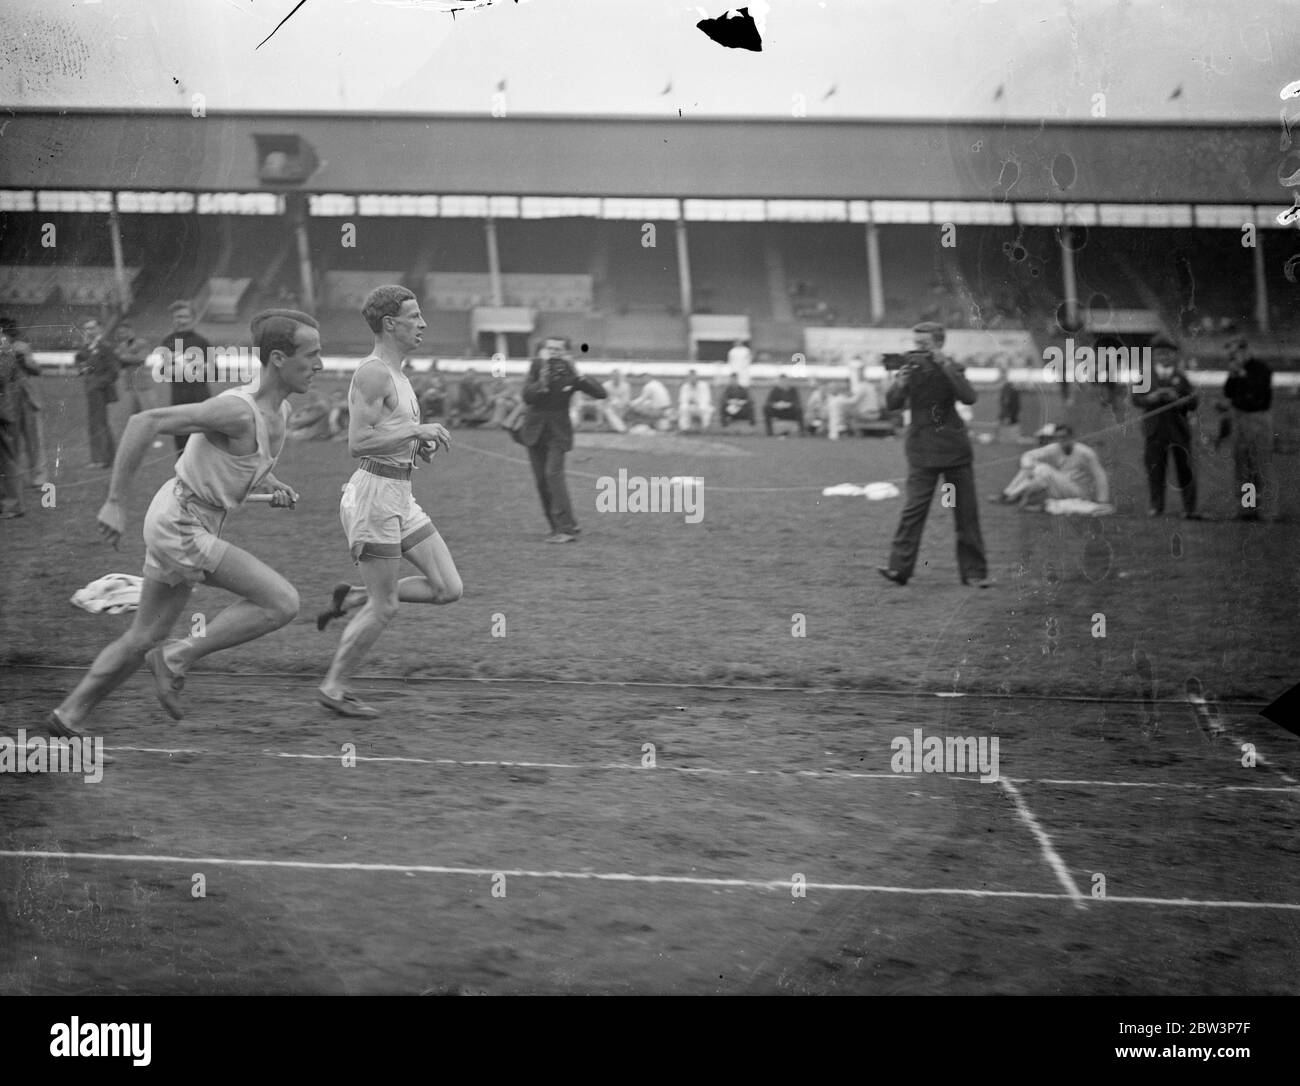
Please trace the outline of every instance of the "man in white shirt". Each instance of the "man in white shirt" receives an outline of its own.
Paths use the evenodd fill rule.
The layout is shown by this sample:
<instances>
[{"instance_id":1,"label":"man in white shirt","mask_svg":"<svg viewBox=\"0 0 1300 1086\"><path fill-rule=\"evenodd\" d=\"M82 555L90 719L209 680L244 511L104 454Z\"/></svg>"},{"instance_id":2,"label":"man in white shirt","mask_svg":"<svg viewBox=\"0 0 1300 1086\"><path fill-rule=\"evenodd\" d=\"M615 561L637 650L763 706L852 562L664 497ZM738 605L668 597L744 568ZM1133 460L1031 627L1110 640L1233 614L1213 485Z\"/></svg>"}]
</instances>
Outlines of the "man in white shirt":
<instances>
[{"instance_id":1,"label":"man in white shirt","mask_svg":"<svg viewBox=\"0 0 1300 1086\"><path fill-rule=\"evenodd\" d=\"M708 430L713 414L713 402L709 384L702 379L696 370L692 370L679 389L679 430L684 433L692 430L694 421L698 421L701 432Z\"/></svg>"},{"instance_id":2,"label":"man in white shirt","mask_svg":"<svg viewBox=\"0 0 1300 1086\"><path fill-rule=\"evenodd\" d=\"M728 353L727 360L727 368L735 374L736 380L740 387L747 389L751 386L750 369L752 362L752 353L747 343L743 340L737 338Z\"/></svg>"},{"instance_id":3,"label":"man in white shirt","mask_svg":"<svg viewBox=\"0 0 1300 1086\"><path fill-rule=\"evenodd\" d=\"M806 430L816 436L826 432L829 411L828 394L823 384L819 381L814 380L809 394L804 403L804 419Z\"/></svg>"},{"instance_id":4,"label":"man in white shirt","mask_svg":"<svg viewBox=\"0 0 1300 1086\"><path fill-rule=\"evenodd\" d=\"M612 371L611 378L603 384L609 397L602 404L604 418L612 430L619 433L625 432L627 428L623 418L631 400L631 387L620 368Z\"/></svg>"},{"instance_id":5,"label":"man in white shirt","mask_svg":"<svg viewBox=\"0 0 1300 1086\"><path fill-rule=\"evenodd\" d=\"M830 396L828 404L828 437L836 441L841 433L852 426L855 420L877 419L882 411L882 397L876 385L865 377L866 362L856 355L848 365L849 389L847 394L840 392Z\"/></svg>"},{"instance_id":6,"label":"man in white shirt","mask_svg":"<svg viewBox=\"0 0 1300 1086\"><path fill-rule=\"evenodd\" d=\"M1004 504L1036 505L1047 499L1077 498L1104 504L1109 504L1109 485L1107 475L1094 451L1084 444L1075 442L1072 427L1063 423L1055 428L1053 443L1026 452L1020 459L1021 470L995 500Z\"/></svg>"},{"instance_id":7,"label":"man in white shirt","mask_svg":"<svg viewBox=\"0 0 1300 1086\"><path fill-rule=\"evenodd\" d=\"M671 398L666 388L661 381L646 374L639 375L647 378L638 396L629 402L626 412L626 420L633 423L640 422L647 423L662 431L670 428Z\"/></svg>"}]
</instances>

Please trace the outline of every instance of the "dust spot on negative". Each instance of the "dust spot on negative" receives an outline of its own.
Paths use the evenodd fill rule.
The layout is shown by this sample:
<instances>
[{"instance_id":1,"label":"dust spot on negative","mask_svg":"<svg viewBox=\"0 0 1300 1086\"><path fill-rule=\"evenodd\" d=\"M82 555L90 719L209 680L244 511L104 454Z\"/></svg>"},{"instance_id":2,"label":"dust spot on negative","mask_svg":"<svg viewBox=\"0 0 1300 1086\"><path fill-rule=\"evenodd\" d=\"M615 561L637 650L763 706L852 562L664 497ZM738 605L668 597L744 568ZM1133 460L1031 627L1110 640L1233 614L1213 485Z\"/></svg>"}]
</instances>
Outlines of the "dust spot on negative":
<instances>
[{"instance_id":1,"label":"dust spot on negative","mask_svg":"<svg viewBox=\"0 0 1300 1086\"><path fill-rule=\"evenodd\" d=\"M1067 333L1072 334L1082 331L1085 326L1085 322L1081 314L1076 311L1072 318L1065 302L1061 302L1057 307L1055 315L1055 320L1059 329Z\"/></svg>"},{"instance_id":2,"label":"dust spot on negative","mask_svg":"<svg viewBox=\"0 0 1300 1086\"><path fill-rule=\"evenodd\" d=\"M1090 295L1087 305L1091 323L1109 323L1113 318L1114 312L1108 295L1101 292L1095 292Z\"/></svg>"},{"instance_id":3,"label":"dust spot on negative","mask_svg":"<svg viewBox=\"0 0 1300 1086\"><path fill-rule=\"evenodd\" d=\"M1065 191L1071 188L1077 178L1077 168L1073 158L1068 152L1061 152L1054 156L1051 167L1051 175L1054 182L1060 190Z\"/></svg>"},{"instance_id":4,"label":"dust spot on negative","mask_svg":"<svg viewBox=\"0 0 1300 1086\"><path fill-rule=\"evenodd\" d=\"M1085 224L1078 221L1068 221L1057 228L1056 232L1061 245L1076 253L1085 248L1088 241L1088 230Z\"/></svg>"},{"instance_id":5,"label":"dust spot on negative","mask_svg":"<svg viewBox=\"0 0 1300 1086\"><path fill-rule=\"evenodd\" d=\"M20 86L27 95L48 91L62 84L67 78L81 78L93 60L91 51L73 21L42 15L12 18L6 34L7 43L6 62L0 69L0 97L13 99Z\"/></svg>"},{"instance_id":6,"label":"dust spot on negative","mask_svg":"<svg viewBox=\"0 0 1300 1086\"><path fill-rule=\"evenodd\" d=\"M586 343L582 343L580 348L583 353L587 353L589 350L589 345Z\"/></svg>"}]
</instances>

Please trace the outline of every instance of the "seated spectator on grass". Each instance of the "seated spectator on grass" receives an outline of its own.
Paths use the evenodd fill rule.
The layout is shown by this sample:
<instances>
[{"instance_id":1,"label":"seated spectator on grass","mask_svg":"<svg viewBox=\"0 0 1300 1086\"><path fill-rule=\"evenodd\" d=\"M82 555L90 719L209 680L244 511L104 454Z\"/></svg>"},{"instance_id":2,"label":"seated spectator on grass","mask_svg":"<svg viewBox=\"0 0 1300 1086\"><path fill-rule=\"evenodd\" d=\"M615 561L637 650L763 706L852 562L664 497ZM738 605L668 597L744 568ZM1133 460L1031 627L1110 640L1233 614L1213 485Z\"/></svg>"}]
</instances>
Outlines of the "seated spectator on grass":
<instances>
[{"instance_id":1,"label":"seated spectator on grass","mask_svg":"<svg viewBox=\"0 0 1300 1086\"><path fill-rule=\"evenodd\" d=\"M769 391L764 408L764 417L767 436L773 436L773 419L792 421L797 424L801 437L806 435L803 413L798 392L793 383L786 374L780 374L777 383Z\"/></svg>"},{"instance_id":2,"label":"seated spectator on grass","mask_svg":"<svg viewBox=\"0 0 1300 1086\"><path fill-rule=\"evenodd\" d=\"M753 402L747 389L740 384L735 372L730 374L729 382L722 394L723 407L718 420L724 428L730 423L746 420L750 423L752 429L756 427L756 417Z\"/></svg>"},{"instance_id":3,"label":"seated spectator on grass","mask_svg":"<svg viewBox=\"0 0 1300 1086\"><path fill-rule=\"evenodd\" d=\"M580 430L585 422L599 423L601 416L600 408L604 404L581 392L574 392L569 405L571 425L575 431Z\"/></svg>"},{"instance_id":4,"label":"seated spectator on grass","mask_svg":"<svg viewBox=\"0 0 1300 1086\"><path fill-rule=\"evenodd\" d=\"M995 496L994 500L1004 504L1018 504L1023 508L1038 508L1048 499L1075 498L1103 504L1109 504L1109 485L1107 475L1094 451L1089 446L1075 441L1072 426L1062 424L1055 427L1053 442L1023 453L1020 462L1021 469L1000 495Z\"/></svg>"},{"instance_id":5,"label":"seated spectator on grass","mask_svg":"<svg viewBox=\"0 0 1300 1086\"><path fill-rule=\"evenodd\" d=\"M647 379L640 392L628 405L625 420L629 423L646 423L659 430L669 430L671 423L671 398L666 388L661 381L646 374L639 374Z\"/></svg>"},{"instance_id":6,"label":"seated spectator on grass","mask_svg":"<svg viewBox=\"0 0 1300 1086\"><path fill-rule=\"evenodd\" d=\"M809 394L804 404L804 421L806 430L811 433L820 435L827 431L829 406L829 394L821 381L814 380Z\"/></svg>"},{"instance_id":7,"label":"seated spectator on grass","mask_svg":"<svg viewBox=\"0 0 1300 1086\"><path fill-rule=\"evenodd\" d=\"M521 392L516 383L503 376L494 379L488 393L491 406L491 416L488 423L489 427L496 428L505 427L506 421L523 402Z\"/></svg>"},{"instance_id":8,"label":"seated spectator on grass","mask_svg":"<svg viewBox=\"0 0 1300 1086\"><path fill-rule=\"evenodd\" d=\"M875 382L868 380L865 375L866 363L859 358L854 358L849 366L849 387L847 393L842 392L829 398L828 405L828 436L835 441L844 430L855 432L860 423L879 421L883 416L884 407L883 398Z\"/></svg>"},{"instance_id":9,"label":"seated spectator on grass","mask_svg":"<svg viewBox=\"0 0 1300 1086\"><path fill-rule=\"evenodd\" d=\"M996 432L997 438L1001 441L1004 427L1008 427L1013 438L1018 434L1021 405L1020 393L1010 379L1009 364L1004 362L1001 368L1002 383L999 393L999 418Z\"/></svg>"},{"instance_id":10,"label":"seated spectator on grass","mask_svg":"<svg viewBox=\"0 0 1300 1086\"><path fill-rule=\"evenodd\" d=\"M403 371L410 381L415 392L420 406L422 423L439 420L447 416L447 395L445 381L438 368L438 361L434 359L428 370L423 373L416 372L408 361L403 367Z\"/></svg>"},{"instance_id":11,"label":"seated spectator on grass","mask_svg":"<svg viewBox=\"0 0 1300 1086\"><path fill-rule=\"evenodd\" d=\"M489 421L492 416L492 407L490 399L479 374L471 367L462 376L458 386L456 403L451 425L461 427L478 427Z\"/></svg>"},{"instance_id":12,"label":"seated spectator on grass","mask_svg":"<svg viewBox=\"0 0 1300 1086\"><path fill-rule=\"evenodd\" d=\"M698 422L700 431L707 431L713 415L712 393L709 384L699 376L698 371L691 370L679 390L679 430L684 433L692 431L694 423Z\"/></svg>"},{"instance_id":13,"label":"seated spectator on grass","mask_svg":"<svg viewBox=\"0 0 1300 1086\"><path fill-rule=\"evenodd\" d=\"M619 433L625 432L627 428L624 418L628 406L631 400L631 387L620 368L612 372L610 379L603 384L608 398L604 401L596 401L603 409L603 416L612 431Z\"/></svg>"},{"instance_id":14,"label":"seated spectator on grass","mask_svg":"<svg viewBox=\"0 0 1300 1086\"><path fill-rule=\"evenodd\" d=\"M338 422L340 415L338 397L342 397L342 413L346 415L346 393L337 393L333 400L317 389L307 393L307 398L292 411L286 425L286 436L288 440L329 440L339 432ZM341 427L346 431L346 420Z\"/></svg>"}]
</instances>

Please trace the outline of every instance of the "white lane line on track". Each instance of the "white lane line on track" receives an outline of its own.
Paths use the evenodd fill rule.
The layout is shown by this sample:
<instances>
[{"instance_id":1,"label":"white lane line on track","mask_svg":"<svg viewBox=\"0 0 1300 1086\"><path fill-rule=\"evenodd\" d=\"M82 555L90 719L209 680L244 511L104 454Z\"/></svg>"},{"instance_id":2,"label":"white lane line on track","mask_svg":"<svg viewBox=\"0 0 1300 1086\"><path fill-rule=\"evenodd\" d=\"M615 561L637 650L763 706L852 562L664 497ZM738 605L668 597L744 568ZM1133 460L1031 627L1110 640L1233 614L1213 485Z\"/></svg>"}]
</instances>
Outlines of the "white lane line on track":
<instances>
[{"instance_id":1,"label":"white lane line on track","mask_svg":"<svg viewBox=\"0 0 1300 1086\"><path fill-rule=\"evenodd\" d=\"M1041 785L1110 787L1125 787L1155 789L1160 788L1211 791L1232 791L1281 792L1285 793L1300 792L1300 787L1290 786L1267 786L1221 785L1175 782L1151 782L1051 779L1007 778L1018 785L1024 783Z\"/></svg>"},{"instance_id":2,"label":"white lane line on track","mask_svg":"<svg viewBox=\"0 0 1300 1086\"><path fill-rule=\"evenodd\" d=\"M438 676L408 676L354 675L355 682L391 688L392 684L417 687L444 684L452 685L513 687L527 685L602 688L634 688L672 690L699 690L722 693L785 694L906 698L954 696L953 692L857 687L797 686L627 680L606 680L510 677ZM1145 706L1149 704L1173 706L1187 705L1185 696L1155 698L1035 693L1031 694L970 691L957 696L973 700L1021 701ZM188 675L186 680L223 682L238 684L302 681L305 675L295 672L222 672L214 671ZM0 665L0 671L48 671L85 673L85 665L33 664ZM1219 708L1255 714L1266 705L1266 701L1239 701L1228 699L1217 702Z\"/></svg>"},{"instance_id":3,"label":"white lane line on track","mask_svg":"<svg viewBox=\"0 0 1300 1086\"><path fill-rule=\"evenodd\" d=\"M677 766L658 764L652 770L637 763L557 763L501 760L439 759L410 756L376 756L356 755L351 757L358 763L368 762L446 766L557 769L577 771L605 771L612 770L642 772L666 771L684 774L730 776L797 776L828 779L881 780L915 781L927 775L885 773L868 773L839 770L746 769ZM1237 786L1175 782L1149 782L1016 778L1004 778L1015 784L1108 787L1159 788L1199 791L1235 791L1297 793L1300 787ZM195 748L156 748L129 746L106 746L105 751L243 757L251 756L241 752L213 751ZM344 755L264 750L259 755L272 758L328 762L339 761ZM986 783L975 777L945 774L944 778L969 783Z\"/></svg>"},{"instance_id":4,"label":"white lane line on track","mask_svg":"<svg viewBox=\"0 0 1300 1086\"><path fill-rule=\"evenodd\" d=\"M1025 802L1018 789L1005 778L1001 778L998 783L1013 800L1020 818L1029 828L1038 841L1045 859L1078 908L1085 908L1084 896L1056 851L1048 834L1043 830Z\"/></svg>"},{"instance_id":5,"label":"white lane line on track","mask_svg":"<svg viewBox=\"0 0 1300 1086\"><path fill-rule=\"evenodd\" d=\"M790 891L792 880L763 880L604 872L455 867L419 864L296 861L222 857L184 857L138 854L111 854L33 850L0 850L0 858L70 860L148 864L176 864L192 867L198 865L349 872L432 874L491 878L499 874L517 878L638 883ZM803 886L809 890L925 896L944 896L1062 901L1075 901L1075 894L947 888L905 887L867 884L806 882ZM1100 903L1300 911L1300 904L1290 903L1151 898L1114 896L1096 900Z\"/></svg>"}]
</instances>

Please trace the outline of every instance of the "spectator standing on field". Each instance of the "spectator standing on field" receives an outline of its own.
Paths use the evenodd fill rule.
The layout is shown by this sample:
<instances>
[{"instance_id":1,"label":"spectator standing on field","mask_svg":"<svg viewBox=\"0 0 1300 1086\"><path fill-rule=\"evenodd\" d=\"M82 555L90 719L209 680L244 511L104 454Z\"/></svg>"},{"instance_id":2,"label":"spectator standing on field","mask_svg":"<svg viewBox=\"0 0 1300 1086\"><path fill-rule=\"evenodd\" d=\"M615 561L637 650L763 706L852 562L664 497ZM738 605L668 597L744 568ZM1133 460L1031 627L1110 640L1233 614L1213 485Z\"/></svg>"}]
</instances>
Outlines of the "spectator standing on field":
<instances>
[{"instance_id":1,"label":"spectator standing on field","mask_svg":"<svg viewBox=\"0 0 1300 1086\"><path fill-rule=\"evenodd\" d=\"M0 329L0 519L9 519L22 516L22 483L18 463L18 446L22 406L21 401L24 374L7 331Z\"/></svg>"},{"instance_id":2,"label":"spectator standing on field","mask_svg":"<svg viewBox=\"0 0 1300 1086\"><path fill-rule=\"evenodd\" d=\"M1242 337L1229 342L1230 373L1222 391L1231 406L1233 455L1236 480L1236 499L1241 505L1237 518L1244 520L1275 519L1279 511L1272 459L1274 434L1271 410L1272 396L1272 371L1266 363L1250 356L1248 342ZM1245 502L1246 495L1254 497L1252 502Z\"/></svg>"},{"instance_id":3,"label":"spectator standing on field","mask_svg":"<svg viewBox=\"0 0 1300 1086\"><path fill-rule=\"evenodd\" d=\"M753 360L752 352L747 342L742 339L736 339L729 351L727 358L727 368L733 375L736 383L746 390L750 388L751 378L750 371Z\"/></svg>"},{"instance_id":4,"label":"spectator standing on field","mask_svg":"<svg viewBox=\"0 0 1300 1086\"><path fill-rule=\"evenodd\" d=\"M121 393L119 412L119 431L123 431L131 416L139 412L163 406L159 401L158 384L154 379L153 366L146 364L152 350L145 341L136 335L132 324L128 321L122 321L117 325L114 335L114 349L121 365ZM155 441L155 447L162 447L162 441Z\"/></svg>"},{"instance_id":5,"label":"spectator standing on field","mask_svg":"<svg viewBox=\"0 0 1300 1086\"><path fill-rule=\"evenodd\" d=\"M1198 398L1189 380L1179 365L1178 349L1172 340L1160 334L1150 344L1154 365L1150 389L1144 393L1132 393L1133 404L1141 409L1144 438L1144 463L1149 485L1149 516L1163 516L1165 505L1167 461L1172 457L1184 508L1183 519L1196 520L1202 519L1197 510L1197 490L1192 454L1192 426Z\"/></svg>"},{"instance_id":6,"label":"spectator standing on field","mask_svg":"<svg viewBox=\"0 0 1300 1086\"><path fill-rule=\"evenodd\" d=\"M91 458L90 466L94 468L111 468L116 454L116 444L109 421L108 405L118 400L117 381L120 370L120 362L97 319L92 318L85 321L82 326L84 345L75 355L77 371L84 379L87 409L88 438Z\"/></svg>"},{"instance_id":7,"label":"spectator standing on field","mask_svg":"<svg viewBox=\"0 0 1300 1086\"><path fill-rule=\"evenodd\" d=\"M8 342L19 368L19 387L17 391L17 409L18 417L15 456L21 455L25 459L28 485L39 488L47 482L43 437L43 399L40 383L40 369L29 344L23 340L15 321L8 317L0 319L0 333Z\"/></svg>"},{"instance_id":8,"label":"spectator standing on field","mask_svg":"<svg viewBox=\"0 0 1300 1086\"><path fill-rule=\"evenodd\" d=\"M170 400L172 405L200 403L210 398L211 390L206 380L208 363L212 360L211 343L196 330L196 314L192 303L187 300L176 300L169 305L173 327L172 334L159 345L170 352L174 365L170 367L171 385ZM189 439L189 434L173 435L177 456L183 451ZM195 380L186 380L183 363L187 354L198 364L191 368L191 376L197 376Z\"/></svg>"}]
</instances>

